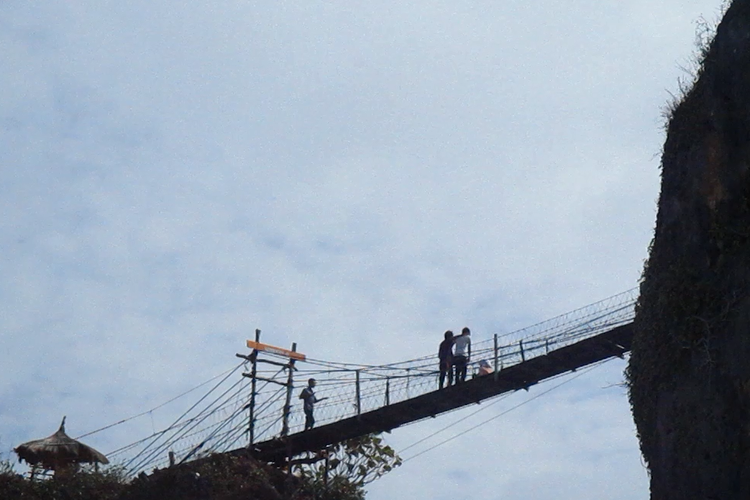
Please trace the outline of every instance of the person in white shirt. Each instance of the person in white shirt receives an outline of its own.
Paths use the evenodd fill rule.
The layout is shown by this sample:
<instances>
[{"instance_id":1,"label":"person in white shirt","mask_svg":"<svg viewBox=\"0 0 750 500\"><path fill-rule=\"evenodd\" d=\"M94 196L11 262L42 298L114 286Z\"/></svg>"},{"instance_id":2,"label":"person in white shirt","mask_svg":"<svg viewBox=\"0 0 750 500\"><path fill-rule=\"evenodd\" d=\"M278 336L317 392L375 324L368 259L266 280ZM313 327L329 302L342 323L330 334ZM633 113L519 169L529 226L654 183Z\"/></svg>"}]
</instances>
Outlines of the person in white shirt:
<instances>
[{"instance_id":1,"label":"person in white shirt","mask_svg":"<svg viewBox=\"0 0 750 500\"><path fill-rule=\"evenodd\" d=\"M455 375L454 379L456 384L460 383L465 381L467 370L467 365L470 360L471 354L471 346L470 329L467 327L463 327L461 335L455 338L454 345L454 355L453 357L455 369Z\"/></svg>"}]
</instances>

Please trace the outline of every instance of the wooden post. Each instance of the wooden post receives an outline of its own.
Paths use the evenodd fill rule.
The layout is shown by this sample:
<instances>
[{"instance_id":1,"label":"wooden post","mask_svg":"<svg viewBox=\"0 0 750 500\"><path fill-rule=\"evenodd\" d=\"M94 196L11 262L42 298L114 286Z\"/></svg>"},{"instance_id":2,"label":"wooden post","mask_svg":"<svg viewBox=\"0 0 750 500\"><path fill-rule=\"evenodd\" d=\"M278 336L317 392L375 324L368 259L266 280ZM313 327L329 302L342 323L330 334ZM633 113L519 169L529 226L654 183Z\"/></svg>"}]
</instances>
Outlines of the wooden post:
<instances>
[{"instance_id":1,"label":"wooden post","mask_svg":"<svg viewBox=\"0 0 750 500\"><path fill-rule=\"evenodd\" d=\"M255 415L254 415L256 399L256 387L257 361L258 351L254 349L251 355L252 362L251 375L251 392L249 414L248 433L249 431L249 448L254 444L254 439ZM255 341L259 343L261 330L256 328L255 333Z\"/></svg>"},{"instance_id":2,"label":"wooden post","mask_svg":"<svg viewBox=\"0 0 750 500\"><path fill-rule=\"evenodd\" d=\"M289 423L288 421L291 409L291 401L293 389L293 376L295 360L291 357L288 366L289 374L288 372L286 399L283 411L283 415L281 436L286 437L289 432ZM292 351L296 352L297 343L296 342L292 344Z\"/></svg>"},{"instance_id":3,"label":"wooden post","mask_svg":"<svg viewBox=\"0 0 750 500\"><path fill-rule=\"evenodd\" d=\"M390 404L389 391L390 379L391 378L387 377L386 382L385 401L385 406L387 406Z\"/></svg>"},{"instance_id":4,"label":"wooden post","mask_svg":"<svg viewBox=\"0 0 750 500\"><path fill-rule=\"evenodd\" d=\"M520 351L522 362L525 362L525 356L523 346L523 340L519 341Z\"/></svg>"},{"instance_id":5,"label":"wooden post","mask_svg":"<svg viewBox=\"0 0 750 500\"><path fill-rule=\"evenodd\" d=\"M292 444L291 440L286 441L287 461L287 468L288 466L287 475L287 481L290 481L292 477L292 466L293 468L292 459ZM290 362L291 364L291 359Z\"/></svg>"},{"instance_id":6,"label":"wooden post","mask_svg":"<svg viewBox=\"0 0 750 500\"><path fill-rule=\"evenodd\" d=\"M360 381L360 369L356 370L356 407L357 415L361 414Z\"/></svg>"},{"instance_id":7,"label":"wooden post","mask_svg":"<svg viewBox=\"0 0 750 500\"><path fill-rule=\"evenodd\" d=\"M498 335L494 333L494 375L493 373L494 380L497 380L498 378L499 367L498 363L499 359L498 342Z\"/></svg>"}]
</instances>

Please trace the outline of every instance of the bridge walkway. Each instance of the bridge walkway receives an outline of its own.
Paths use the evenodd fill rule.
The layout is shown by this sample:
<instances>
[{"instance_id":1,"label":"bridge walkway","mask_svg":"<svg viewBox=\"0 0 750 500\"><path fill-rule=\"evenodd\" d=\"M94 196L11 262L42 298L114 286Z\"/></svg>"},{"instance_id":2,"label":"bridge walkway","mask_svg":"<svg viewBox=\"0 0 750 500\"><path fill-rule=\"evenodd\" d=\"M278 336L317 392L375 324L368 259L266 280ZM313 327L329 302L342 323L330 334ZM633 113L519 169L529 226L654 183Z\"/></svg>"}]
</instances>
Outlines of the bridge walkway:
<instances>
[{"instance_id":1,"label":"bridge walkway","mask_svg":"<svg viewBox=\"0 0 750 500\"><path fill-rule=\"evenodd\" d=\"M249 452L258 459L270 462L279 462L306 451L317 451L346 440L372 433L386 432L409 423L432 417L509 392L524 389L552 377L613 357L621 357L630 350L633 333L632 323L628 323L599 334L503 369L494 374L473 378L461 384L434 391L306 431L294 433L284 438L277 438L255 443ZM247 447L228 451L233 454L247 453Z\"/></svg>"}]
</instances>

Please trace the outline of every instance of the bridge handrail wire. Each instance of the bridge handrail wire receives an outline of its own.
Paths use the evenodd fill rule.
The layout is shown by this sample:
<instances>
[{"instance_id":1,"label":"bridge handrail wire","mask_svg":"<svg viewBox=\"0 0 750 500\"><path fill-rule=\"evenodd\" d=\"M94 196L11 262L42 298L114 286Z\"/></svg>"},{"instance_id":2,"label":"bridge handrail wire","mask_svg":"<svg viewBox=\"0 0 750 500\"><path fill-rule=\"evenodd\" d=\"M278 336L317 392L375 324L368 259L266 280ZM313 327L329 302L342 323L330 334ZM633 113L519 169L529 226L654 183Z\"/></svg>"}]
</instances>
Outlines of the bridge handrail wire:
<instances>
[{"instance_id":1,"label":"bridge handrail wire","mask_svg":"<svg viewBox=\"0 0 750 500\"><path fill-rule=\"evenodd\" d=\"M215 404L229 392L237 386L242 384L243 379L240 379L223 392L223 393L207 406L194 418L195 422L192 427L186 426L185 430L176 431L162 443L151 448L157 441L156 439L137 455L124 465L132 471L141 470L144 465L148 463L153 457L162 452L181 437L201 423L214 412L211 411ZM150 448L151 450L145 458L141 458ZM135 466L130 467L132 463L139 459Z\"/></svg>"},{"instance_id":2,"label":"bridge handrail wire","mask_svg":"<svg viewBox=\"0 0 750 500\"><path fill-rule=\"evenodd\" d=\"M316 424L321 425L349 417L434 391L437 387L437 353L383 365L367 365L326 361L313 358L297 363L299 381L315 376L318 381L317 394L329 398L315 406ZM595 303L515 331L497 335L498 348L496 353L494 337L474 343L469 368L470 374L476 367L480 359L487 359L492 363L497 355L499 367L507 367L563 347L633 320L637 287ZM197 408L197 403L168 428L136 443L142 443L151 438L156 437L127 463L128 470L135 473L147 467L164 463L166 459L162 454L168 446L188 454L179 456L181 462L214 451L225 451L247 434L248 418L244 412L247 408L249 384L245 384L225 399L221 399L229 389L195 415L188 418L189 413ZM272 397L261 398L261 392L267 385L266 381L257 392L258 402L255 414L256 442L277 437L281 429L284 386L276 391ZM301 431L304 423L298 396L301 386L294 389L291 409L287 417L290 434ZM198 435L204 435L203 439L186 447L179 444ZM211 418L215 418L220 411L226 415L219 422L205 423ZM115 451L119 454L134 448L132 444ZM212 391L225 382L225 378L198 402L203 401ZM278 376L282 369L270 378ZM163 437L172 431L171 437ZM136 466L130 467L138 458Z\"/></svg>"}]
</instances>

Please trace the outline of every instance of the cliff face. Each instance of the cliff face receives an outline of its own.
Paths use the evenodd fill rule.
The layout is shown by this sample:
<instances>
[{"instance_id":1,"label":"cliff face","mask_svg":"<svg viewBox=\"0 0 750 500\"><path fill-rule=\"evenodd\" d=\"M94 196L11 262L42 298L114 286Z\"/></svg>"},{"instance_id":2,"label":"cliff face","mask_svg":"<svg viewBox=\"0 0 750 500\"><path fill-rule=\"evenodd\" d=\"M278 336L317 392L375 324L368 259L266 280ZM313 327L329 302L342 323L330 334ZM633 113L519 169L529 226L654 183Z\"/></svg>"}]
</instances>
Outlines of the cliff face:
<instances>
[{"instance_id":1,"label":"cliff face","mask_svg":"<svg viewBox=\"0 0 750 500\"><path fill-rule=\"evenodd\" d=\"M644 274L636 312L634 341L628 372L632 408L642 451L651 472L651 499L715 498L719 499L750 498L750 0L735 0L727 11L710 46L706 50L696 83L672 112L662 159L662 183L655 234Z\"/></svg>"}]
</instances>

